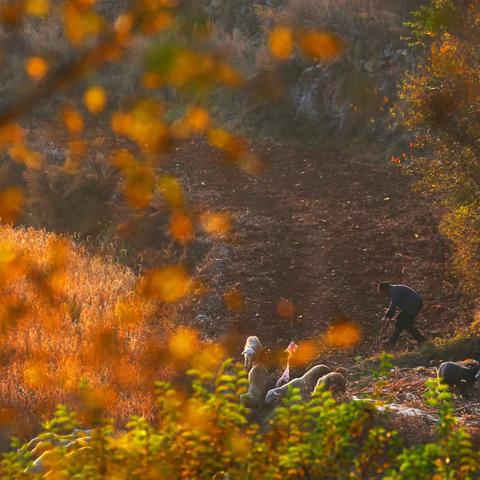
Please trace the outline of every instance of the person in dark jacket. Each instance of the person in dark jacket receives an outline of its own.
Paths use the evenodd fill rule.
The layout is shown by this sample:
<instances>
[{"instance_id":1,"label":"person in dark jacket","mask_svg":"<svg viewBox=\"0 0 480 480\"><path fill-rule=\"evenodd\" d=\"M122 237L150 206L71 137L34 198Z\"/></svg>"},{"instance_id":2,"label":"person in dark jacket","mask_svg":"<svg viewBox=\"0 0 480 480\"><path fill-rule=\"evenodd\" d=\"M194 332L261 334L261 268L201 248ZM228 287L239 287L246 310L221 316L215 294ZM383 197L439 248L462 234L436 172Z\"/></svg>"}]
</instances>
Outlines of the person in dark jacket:
<instances>
[{"instance_id":1,"label":"person in dark jacket","mask_svg":"<svg viewBox=\"0 0 480 480\"><path fill-rule=\"evenodd\" d=\"M390 299L390 305L382 321L386 321L394 317L398 309L400 311L396 318L394 331L387 343L391 345L396 344L402 331L405 330L420 344L426 341L426 339L415 326L415 320L423 305L423 299L416 291L409 287L404 285L395 285L385 282L381 282L378 287L379 293Z\"/></svg>"}]
</instances>

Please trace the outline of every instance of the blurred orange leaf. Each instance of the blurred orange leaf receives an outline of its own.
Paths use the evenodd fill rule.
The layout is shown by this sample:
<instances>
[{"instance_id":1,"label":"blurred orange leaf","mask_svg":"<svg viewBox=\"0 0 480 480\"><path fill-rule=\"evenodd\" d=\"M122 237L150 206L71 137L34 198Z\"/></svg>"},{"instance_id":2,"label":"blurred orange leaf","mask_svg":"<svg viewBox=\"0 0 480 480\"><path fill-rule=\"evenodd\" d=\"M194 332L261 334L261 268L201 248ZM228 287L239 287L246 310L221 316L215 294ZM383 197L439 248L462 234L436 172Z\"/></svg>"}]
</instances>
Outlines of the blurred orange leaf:
<instances>
[{"instance_id":1,"label":"blurred orange leaf","mask_svg":"<svg viewBox=\"0 0 480 480\"><path fill-rule=\"evenodd\" d=\"M155 89L160 87L164 85L165 84L165 80L163 76L161 74L153 72L148 72L144 74L142 81L144 87L150 89Z\"/></svg>"},{"instance_id":2,"label":"blurred orange leaf","mask_svg":"<svg viewBox=\"0 0 480 480\"><path fill-rule=\"evenodd\" d=\"M299 343L298 347L295 353L291 359L292 366L297 365L304 365L309 363L316 359L320 351L318 344L312 340L306 340Z\"/></svg>"},{"instance_id":3,"label":"blurred orange leaf","mask_svg":"<svg viewBox=\"0 0 480 480\"><path fill-rule=\"evenodd\" d=\"M206 233L215 237L223 239L227 238L231 232L232 228L230 217L227 213L217 212L205 212L201 215L200 220L201 224Z\"/></svg>"},{"instance_id":4,"label":"blurred orange leaf","mask_svg":"<svg viewBox=\"0 0 480 480\"><path fill-rule=\"evenodd\" d=\"M136 163L134 167L127 172L124 190L125 195L128 201L134 208L141 209L146 208L152 200L155 181L154 180L154 173L152 168L148 165Z\"/></svg>"},{"instance_id":5,"label":"blurred orange leaf","mask_svg":"<svg viewBox=\"0 0 480 480\"><path fill-rule=\"evenodd\" d=\"M65 32L71 43L75 45L83 43L89 38L99 35L103 27L103 20L100 15L90 8L94 2L82 2L71 0L66 0L64 7L64 14Z\"/></svg>"},{"instance_id":6,"label":"blurred orange leaf","mask_svg":"<svg viewBox=\"0 0 480 480\"><path fill-rule=\"evenodd\" d=\"M325 338L326 342L331 346L337 348L346 348L351 347L359 343L362 337L361 329L358 325L350 321L341 321L335 323L328 328Z\"/></svg>"},{"instance_id":7,"label":"blurred orange leaf","mask_svg":"<svg viewBox=\"0 0 480 480\"><path fill-rule=\"evenodd\" d=\"M70 132L77 134L82 132L84 128L84 121L82 115L78 111L71 107L65 107L62 111L62 117L63 121Z\"/></svg>"},{"instance_id":8,"label":"blurred orange leaf","mask_svg":"<svg viewBox=\"0 0 480 480\"><path fill-rule=\"evenodd\" d=\"M179 301L189 293L192 280L181 266L169 266L163 268L155 269L147 273L143 279L141 290L144 296L155 298L163 302L170 303Z\"/></svg>"},{"instance_id":9,"label":"blurred orange leaf","mask_svg":"<svg viewBox=\"0 0 480 480\"><path fill-rule=\"evenodd\" d=\"M336 36L332 34L324 32L305 32L300 35L300 47L305 55L316 60L327 61L331 61L338 57L343 51L345 47L344 42Z\"/></svg>"},{"instance_id":10,"label":"blurred orange leaf","mask_svg":"<svg viewBox=\"0 0 480 480\"><path fill-rule=\"evenodd\" d=\"M0 128L0 147L8 145L13 145L24 142L25 133L23 129L20 125L16 124L9 124Z\"/></svg>"},{"instance_id":11,"label":"blurred orange leaf","mask_svg":"<svg viewBox=\"0 0 480 480\"><path fill-rule=\"evenodd\" d=\"M193 240L193 224L191 218L185 213L181 211L177 211L172 214L170 222L170 233L173 238L178 241L182 243L187 243Z\"/></svg>"},{"instance_id":12,"label":"blurred orange leaf","mask_svg":"<svg viewBox=\"0 0 480 480\"><path fill-rule=\"evenodd\" d=\"M188 127L195 133L203 132L208 126L210 122L210 117L208 111L201 107L191 107L187 112L184 120Z\"/></svg>"},{"instance_id":13,"label":"blurred orange leaf","mask_svg":"<svg viewBox=\"0 0 480 480\"><path fill-rule=\"evenodd\" d=\"M26 0L25 5L25 11L28 15L41 17L46 16L49 12L50 8L50 4L49 0Z\"/></svg>"},{"instance_id":14,"label":"blurred orange leaf","mask_svg":"<svg viewBox=\"0 0 480 480\"><path fill-rule=\"evenodd\" d=\"M195 330L185 327L181 327L171 335L169 342L169 347L170 353L175 360L185 361L192 357L199 350L200 344L198 334Z\"/></svg>"},{"instance_id":15,"label":"blurred orange leaf","mask_svg":"<svg viewBox=\"0 0 480 480\"><path fill-rule=\"evenodd\" d=\"M11 157L18 163L23 163L27 167L34 170L38 170L42 167L44 158L42 154L33 151L28 148L23 144L18 144L9 148L8 152Z\"/></svg>"},{"instance_id":16,"label":"blurred orange leaf","mask_svg":"<svg viewBox=\"0 0 480 480\"><path fill-rule=\"evenodd\" d=\"M110 160L113 165L121 171L126 172L134 168L136 164L135 158L132 153L125 149L122 149L115 152L110 156Z\"/></svg>"},{"instance_id":17,"label":"blurred orange leaf","mask_svg":"<svg viewBox=\"0 0 480 480\"><path fill-rule=\"evenodd\" d=\"M97 114L104 110L107 98L105 90L102 87L98 86L90 87L86 92L84 96L84 102L87 109L92 113Z\"/></svg>"},{"instance_id":18,"label":"blurred orange leaf","mask_svg":"<svg viewBox=\"0 0 480 480\"><path fill-rule=\"evenodd\" d=\"M40 80L45 77L48 71L48 63L42 58L37 56L35 57L31 57L26 60L25 67L26 71L29 76L35 80Z\"/></svg>"},{"instance_id":19,"label":"blurred orange leaf","mask_svg":"<svg viewBox=\"0 0 480 480\"><path fill-rule=\"evenodd\" d=\"M282 299L277 303L276 308L276 310L278 315L283 318L293 318L296 312L296 309L294 304L291 300L287 299Z\"/></svg>"},{"instance_id":20,"label":"blurred orange leaf","mask_svg":"<svg viewBox=\"0 0 480 480\"><path fill-rule=\"evenodd\" d=\"M226 292L223 297L226 304L229 310L236 312L242 311L245 305L245 299L243 294L238 287L234 287Z\"/></svg>"},{"instance_id":21,"label":"blurred orange leaf","mask_svg":"<svg viewBox=\"0 0 480 480\"><path fill-rule=\"evenodd\" d=\"M2 223L15 223L19 219L24 202L24 198L23 191L19 188L13 187L5 190L0 193L0 219Z\"/></svg>"},{"instance_id":22,"label":"blurred orange leaf","mask_svg":"<svg viewBox=\"0 0 480 480\"><path fill-rule=\"evenodd\" d=\"M159 190L163 195L167 201L171 208L178 208L184 206L184 195L182 187L180 183L176 178L169 176L163 176L158 179L158 186Z\"/></svg>"},{"instance_id":23,"label":"blurred orange leaf","mask_svg":"<svg viewBox=\"0 0 480 480\"><path fill-rule=\"evenodd\" d=\"M291 29L287 27L277 27L269 33L269 37L268 41L270 50L275 57L280 60L284 60L288 58L292 55L294 43L294 38L293 33Z\"/></svg>"}]
</instances>

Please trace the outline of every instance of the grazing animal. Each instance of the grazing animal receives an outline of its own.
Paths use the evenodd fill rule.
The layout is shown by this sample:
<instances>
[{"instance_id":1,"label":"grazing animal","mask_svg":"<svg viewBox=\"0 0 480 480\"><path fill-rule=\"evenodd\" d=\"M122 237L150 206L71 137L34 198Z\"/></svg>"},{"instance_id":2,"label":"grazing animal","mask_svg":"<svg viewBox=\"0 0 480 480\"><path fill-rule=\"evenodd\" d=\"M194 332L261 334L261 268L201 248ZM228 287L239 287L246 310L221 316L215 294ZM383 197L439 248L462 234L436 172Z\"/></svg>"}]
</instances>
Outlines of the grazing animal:
<instances>
[{"instance_id":1,"label":"grazing animal","mask_svg":"<svg viewBox=\"0 0 480 480\"><path fill-rule=\"evenodd\" d=\"M349 371L347 368L343 367L337 367L335 370L335 372L341 373L345 378L348 375Z\"/></svg>"},{"instance_id":2,"label":"grazing animal","mask_svg":"<svg viewBox=\"0 0 480 480\"><path fill-rule=\"evenodd\" d=\"M480 380L480 365L474 364L470 367L466 367L454 362L449 361L441 364L438 369L437 373L442 382L446 384L450 387L457 387L464 396L466 394L468 389L472 387L476 380Z\"/></svg>"},{"instance_id":3,"label":"grazing animal","mask_svg":"<svg viewBox=\"0 0 480 480\"><path fill-rule=\"evenodd\" d=\"M24 470L24 473L44 473L51 464L56 462L59 458L59 453L57 449L54 449L43 452L31 465Z\"/></svg>"},{"instance_id":4,"label":"grazing animal","mask_svg":"<svg viewBox=\"0 0 480 480\"><path fill-rule=\"evenodd\" d=\"M319 378L330 372L330 368L325 365L316 365L309 370L301 377L294 379L282 386L269 390L265 398L265 404L268 406L272 406L278 402L280 398L286 394L290 388L300 388L301 395L304 400L308 399L314 388Z\"/></svg>"},{"instance_id":5,"label":"grazing animal","mask_svg":"<svg viewBox=\"0 0 480 480\"><path fill-rule=\"evenodd\" d=\"M330 372L322 377L317 381L315 389L322 385L327 389L334 395L346 392L346 381L344 375L338 372Z\"/></svg>"},{"instance_id":6,"label":"grazing animal","mask_svg":"<svg viewBox=\"0 0 480 480\"><path fill-rule=\"evenodd\" d=\"M266 369L260 365L255 365L250 371L248 376L249 384L248 392L240 396L241 400L247 407L258 410L261 410L267 386L268 376Z\"/></svg>"},{"instance_id":7,"label":"grazing animal","mask_svg":"<svg viewBox=\"0 0 480 480\"><path fill-rule=\"evenodd\" d=\"M257 336L249 336L246 340L245 346L242 354L244 357L244 367L247 372L252 368L254 362L262 350L262 346Z\"/></svg>"}]
</instances>

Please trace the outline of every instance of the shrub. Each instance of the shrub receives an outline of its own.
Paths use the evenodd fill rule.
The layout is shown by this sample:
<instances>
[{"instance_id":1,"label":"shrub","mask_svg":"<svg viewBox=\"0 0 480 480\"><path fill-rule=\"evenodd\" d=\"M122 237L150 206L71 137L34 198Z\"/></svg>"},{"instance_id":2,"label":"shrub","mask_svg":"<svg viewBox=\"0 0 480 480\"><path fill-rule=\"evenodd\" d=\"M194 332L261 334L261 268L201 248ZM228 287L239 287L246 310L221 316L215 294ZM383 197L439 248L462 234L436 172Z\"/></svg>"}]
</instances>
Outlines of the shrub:
<instances>
[{"instance_id":1,"label":"shrub","mask_svg":"<svg viewBox=\"0 0 480 480\"><path fill-rule=\"evenodd\" d=\"M193 381L190 395L164 382L156 383L157 422L151 423L140 417L133 417L124 432L114 432L109 421L102 421L89 435L88 448L52 446L45 478L113 478L117 479L140 478L162 478L309 479L430 479L434 478L475 479L480 473L478 457L466 432L456 428L449 394L434 380L428 383L427 402L438 408L440 420L437 430L438 442L402 448L397 433L375 425L375 410L373 406L360 401L337 403L328 392L320 388L315 391L310 401L303 403L298 391L292 390L272 414L269 420L253 421L251 415L239 401L239 395L245 391L246 377L240 365L235 366L228 359L217 375L192 371ZM16 451L4 454L1 466L1 479L34 478L24 473L34 461L25 444ZM57 431L57 441L78 423L75 417L62 408L46 427ZM49 438L46 431L41 438Z\"/></svg>"},{"instance_id":2,"label":"shrub","mask_svg":"<svg viewBox=\"0 0 480 480\"><path fill-rule=\"evenodd\" d=\"M419 178L417 186L421 192L433 196L442 209L441 231L451 240L454 251L453 264L464 288L475 296L480 290L480 272L478 260L480 256L480 238L478 234L480 190L478 180L480 155L478 145L480 97L479 40L479 28L480 10L477 2L470 1L458 2L447 0L434 0L418 11L410 25L414 39L424 46L424 56L413 73L405 75L401 88L401 98L403 103L398 110L402 122L409 128L413 138L411 145L411 161L404 165Z\"/></svg>"}]
</instances>

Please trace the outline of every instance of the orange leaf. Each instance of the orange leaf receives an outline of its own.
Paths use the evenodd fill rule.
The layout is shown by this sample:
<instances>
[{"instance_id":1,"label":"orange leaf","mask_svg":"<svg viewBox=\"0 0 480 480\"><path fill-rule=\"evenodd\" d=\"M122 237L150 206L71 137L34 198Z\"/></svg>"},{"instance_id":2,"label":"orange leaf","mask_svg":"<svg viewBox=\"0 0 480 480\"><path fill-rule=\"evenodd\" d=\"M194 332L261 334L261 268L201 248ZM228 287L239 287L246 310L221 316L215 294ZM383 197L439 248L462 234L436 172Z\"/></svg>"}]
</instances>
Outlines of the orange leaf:
<instances>
[{"instance_id":1,"label":"orange leaf","mask_svg":"<svg viewBox=\"0 0 480 480\"><path fill-rule=\"evenodd\" d=\"M189 293L191 284L191 279L182 267L178 266L170 266L153 270L146 274L143 280L141 291L145 296L155 298L163 302L170 303L179 301Z\"/></svg>"},{"instance_id":2,"label":"orange leaf","mask_svg":"<svg viewBox=\"0 0 480 480\"><path fill-rule=\"evenodd\" d=\"M245 303L245 299L243 294L240 289L236 288L232 288L224 294L224 300L229 310L236 312L243 310Z\"/></svg>"},{"instance_id":3,"label":"orange leaf","mask_svg":"<svg viewBox=\"0 0 480 480\"><path fill-rule=\"evenodd\" d=\"M24 142L25 133L22 127L17 124L9 124L0 128L0 147L7 145L13 145Z\"/></svg>"},{"instance_id":4,"label":"orange leaf","mask_svg":"<svg viewBox=\"0 0 480 480\"><path fill-rule=\"evenodd\" d=\"M277 27L269 33L269 37L268 41L270 50L274 57L280 60L284 60L288 58L292 55L293 49L293 33L291 29L287 27Z\"/></svg>"},{"instance_id":5,"label":"orange leaf","mask_svg":"<svg viewBox=\"0 0 480 480\"><path fill-rule=\"evenodd\" d=\"M25 67L27 74L32 78L37 81L38 81L44 78L48 71L48 65L43 58L36 56L38 57L31 57L26 60Z\"/></svg>"},{"instance_id":6,"label":"orange leaf","mask_svg":"<svg viewBox=\"0 0 480 480\"><path fill-rule=\"evenodd\" d=\"M20 216L21 212L24 202L24 197L23 193L21 189L16 187L12 187L5 190L0 193L0 219L2 223L15 223Z\"/></svg>"},{"instance_id":7,"label":"orange leaf","mask_svg":"<svg viewBox=\"0 0 480 480\"><path fill-rule=\"evenodd\" d=\"M359 343L362 336L360 327L356 324L350 321L341 321L335 323L328 328L325 340L330 346L338 348L347 348L355 345Z\"/></svg>"},{"instance_id":8,"label":"orange leaf","mask_svg":"<svg viewBox=\"0 0 480 480\"><path fill-rule=\"evenodd\" d=\"M18 144L9 148L8 152L13 159L18 163L22 163L26 166L31 169L38 170L42 167L44 158L40 153L32 151L23 144Z\"/></svg>"},{"instance_id":9,"label":"orange leaf","mask_svg":"<svg viewBox=\"0 0 480 480\"><path fill-rule=\"evenodd\" d=\"M307 32L300 35L300 45L305 55L316 60L327 61L331 61L338 57L343 51L345 46L342 40L336 36L325 32Z\"/></svg>"},{"instance_id":10,"label":"orange leaf","mask_svg":"<svg viewBox=\"0 0 480 480\"><path fill-rule=\"evenodd\" d=\"M187 243L193 240L193 224L190 217L186 214L182 212L175 212L172 216L170 222L170 233L173 238L178 241L182 243Z\"/></svg>"},{"instance_id":11,"label":"orange leaf","mask_svg":"<svg viewBox=\"0 0 480 480\"><path fill-rule=\"evenodd\" d=\"M291 300L287 299L281 299L277 304L276 309L279 316L283 318L293 318L295 314L296 311L294 303Z\"/></svg>"},{"instance_id":12,"label":"orange leaf","mask_svg":"<svg viewBox=\"0 0 480 480\"><path fill-rule=\"evenodd\" d=\"M26 0L25 7L25 11L28 15L41 17L46 16L49 12L50 8L50 4L49 0Z\"/></svg>"},{"instance_id":13,"label":"orange leaf","mask_svg":"<svg viewBox=\"0 0 480 480\"><path fill-rule=\"evenodd\" d=\"M100 113L104 109L106 102L106 98L107 98L105 90L102 87L96 86L89 88L86 92L84 96L84 103L87 109L92 113L96 114Z\"/></svg>"},{"instance_id":14,"label":"orange leaf","mask_svg":"<svg viewBox=\"0 0 480 480\"><path fill-rule=\"evenodd\" d=\"M62 112L62 117L63 121L70 132L78 134L82 132L84 128L84 121L82 115L78 111L71 107L65 107Z\"/></svg>"},{"instance_id":15,"label":"orange leaf","mask_svg":"<svg viewBox=\"0 0 480 480\"><path fill-rule=\"evenodd\" d=\"M171 354L175 360L185 361L192 357L199 349L200 344L197 332L189 328L181 327L170 337L169 344L169 349Z\"/></svg>"},{"instance_id":16,"label":"orange leaf","mask_svg":"<svg viewBox=\"0 0 480 480\"><path fill-rule=\"evenodd\" d=\"M201 215L200 221L205 232L213 236L224 239L228 237L232 229L230 217L227 213L220 213L206 212Z\"/></svg>"}]
</instances>

